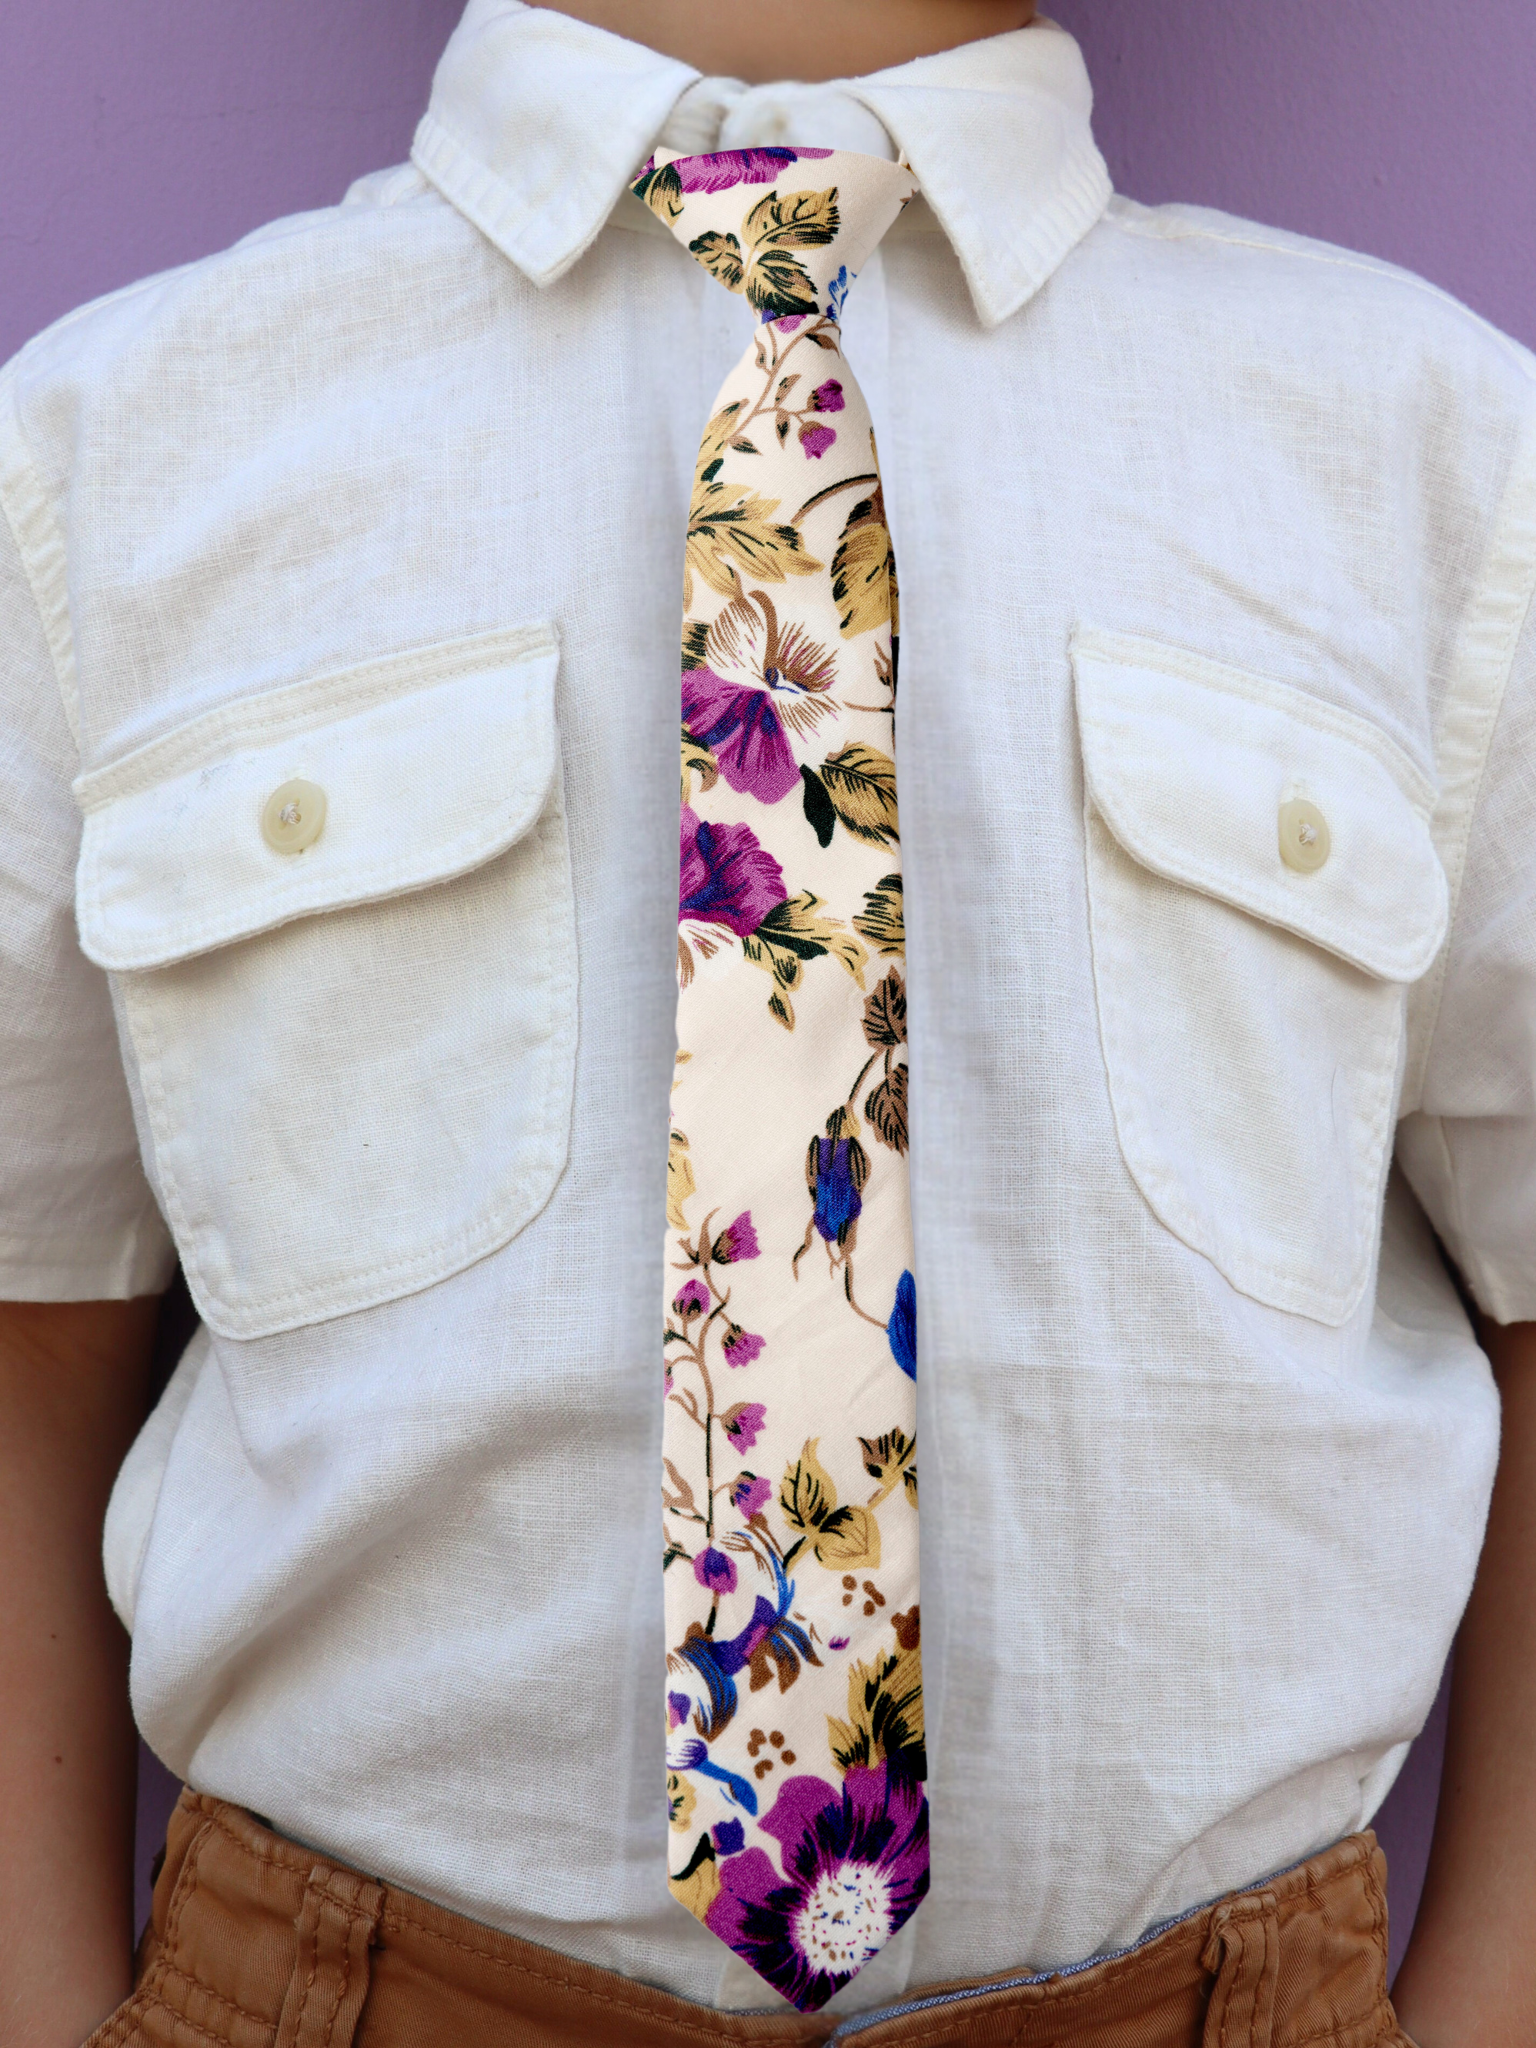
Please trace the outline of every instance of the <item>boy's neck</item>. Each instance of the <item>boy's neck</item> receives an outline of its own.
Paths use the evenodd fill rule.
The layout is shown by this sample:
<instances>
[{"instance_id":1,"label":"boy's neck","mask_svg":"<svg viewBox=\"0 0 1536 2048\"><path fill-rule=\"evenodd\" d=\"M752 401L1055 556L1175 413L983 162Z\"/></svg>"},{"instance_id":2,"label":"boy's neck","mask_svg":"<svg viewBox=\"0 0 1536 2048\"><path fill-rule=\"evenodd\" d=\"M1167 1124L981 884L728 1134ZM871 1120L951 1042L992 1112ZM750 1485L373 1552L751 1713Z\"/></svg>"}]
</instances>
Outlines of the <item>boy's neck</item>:
<instances>
[{"instance_id":1,"label":"boy's neck","mask_svg":"<svg viewBox=\"0 0 1536 2048\"><path fill-rule=\"evenodd\" d=\"M1034 0L775 0L772 7L750 7L737 0L539 0L554 9L687 62L706 75L737 77L754 84L789 78L810 82L861 75L1028 24L1036 15Z\"/></svg>"}]
</instances>

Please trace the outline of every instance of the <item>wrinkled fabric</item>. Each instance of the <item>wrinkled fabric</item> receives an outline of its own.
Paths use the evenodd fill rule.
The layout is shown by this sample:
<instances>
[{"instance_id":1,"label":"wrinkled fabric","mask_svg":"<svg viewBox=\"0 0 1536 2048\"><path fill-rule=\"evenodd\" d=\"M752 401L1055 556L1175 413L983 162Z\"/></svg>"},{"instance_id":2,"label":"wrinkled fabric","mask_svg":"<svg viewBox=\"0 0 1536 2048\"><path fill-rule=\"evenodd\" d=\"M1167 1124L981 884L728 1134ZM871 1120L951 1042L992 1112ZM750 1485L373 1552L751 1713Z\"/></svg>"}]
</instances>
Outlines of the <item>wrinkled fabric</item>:
<instances>
[{"instance_id":1,"label":"wrinkled fabric","mask_svg":"<svg viewBox=\"0 0 1536 2048\"><path fill-rule=\"evenodd\" d=\"M1095 2048L1334 2048L1412 2048L1397 2027L1386 1986L1385 1860L1370 1833L1352 1838L1267 1883L1204 1908L1138 1947L1081 1972L1034 1979L946 1983L850 2022L784 2011L725 2015L489 1930L307 1852L225 1803L186 1793L174 1815L132 1996L85 2048L178 2048L191 2024L201 2040L243 2048L265 2035L279 2048L418 2048L449 2039L459 2048L644 2048L713 2043L722 2048L810 2048L856 2042L868 2048Z\"/></svg>"}]
</instances>

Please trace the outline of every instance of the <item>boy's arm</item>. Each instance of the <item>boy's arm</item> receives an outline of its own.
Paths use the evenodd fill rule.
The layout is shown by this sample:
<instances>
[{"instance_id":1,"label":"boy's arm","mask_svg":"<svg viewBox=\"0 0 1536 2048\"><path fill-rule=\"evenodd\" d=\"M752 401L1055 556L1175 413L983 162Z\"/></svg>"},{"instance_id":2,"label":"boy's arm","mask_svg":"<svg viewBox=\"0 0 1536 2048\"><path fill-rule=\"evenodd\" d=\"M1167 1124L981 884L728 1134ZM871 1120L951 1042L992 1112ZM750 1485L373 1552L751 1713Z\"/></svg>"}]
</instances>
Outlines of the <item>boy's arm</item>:
<instances>
[{"instance_id":1,"label":"boy's arm","mask_svg":"<svg viewBox=\"0 0 1536 2048\"><path fill-rule=\"evenodd\" d=\"M1398 1977L1395 1996L1401 2023L1421 2048L1528 2048L1536 2039L1536 1322L1482 1330L1503 1397L1503 1435L1487 1541L1457 1646L1449 1734L1432 1857L1414 1936Z\"/></svg>"},{"instance_id":2,"label":"boy's arm","mask_svg":"<svg viewBox=\"0 0 1536 2048\"><path fill-rule=\"evenodd\" d=\"M0 1303L0 1930L0 2036L9 2048L73 2048L126 1996L130 1986L132 1860L136 1743L128 1703L126 1638L108 1603L101 1566L102 1523L113 1478L144 1413L157 1302L143 1299L62 1304Z\"/></svg>"}]
</instances>

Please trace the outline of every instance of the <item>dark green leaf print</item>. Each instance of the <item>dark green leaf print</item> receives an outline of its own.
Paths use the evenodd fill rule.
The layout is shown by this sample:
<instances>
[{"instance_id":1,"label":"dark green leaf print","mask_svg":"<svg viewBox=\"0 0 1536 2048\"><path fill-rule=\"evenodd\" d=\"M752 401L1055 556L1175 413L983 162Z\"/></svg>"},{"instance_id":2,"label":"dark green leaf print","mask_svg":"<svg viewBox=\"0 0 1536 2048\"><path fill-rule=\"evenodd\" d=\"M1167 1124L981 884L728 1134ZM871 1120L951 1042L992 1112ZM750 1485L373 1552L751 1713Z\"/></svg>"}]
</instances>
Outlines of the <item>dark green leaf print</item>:
<instances>
[{"instance_id":1,"label":"dark green leaf print","mask_svg":"<svg viewBox=\"0 0 1536 2048\"><path fill-rule=\"evenodd\" d=\"M916 1440L898 1428L873 1439L859 1438L866 1471L877 1483L878 1491L868 1504L872 1507L878 1506L903 1483L909 1470L915 1477Z\"/></svg>"},{"instance_id":2,"label":"dark green leaf print","mask_svg":"<svg viewBox=\"0 0 1536 2048\"><path fill-rule=\"evenodd\" d=\"M821 764L820 775L841 821L856 837L877 845L887 845L899 838L895 765L891 757L861 742L851 742Z\"/></svg>"},{"instance_id":3,"label":"dark green leaf print","mask_svg":"<svg viewBox=\"0 0 1536 2048\"><path fill-rule=\"evenodd\" d=\"M900 872L884 877L873 890L866 893L863 911L853 918L855 929L880 953L886 955L903 955L905 947L903 879Z\"/></svg>"},{"instance_id":4,"label":"dark green leaf print","mask_svg":"<svg viewBox=\"0 0 1536 2048\"><path fill-rule=\"evenodd\" d=\"M767 250L753 263L746 279L745 292L749 301L762 316L774 318L815 313L818 309L818 297L814 283L799 262L784 250Z\"/></svg>"},{"instance_id":5,"label":"dark green leaf print","mask_svg":"<svg viewBox=\"0 0 1536 2048\"><path fill-rule=\"evenodd\" d=\"M872 494L852 507L833 560L833 596L839 610L840 632L847 639L890 623L895 631L897 596L895 564L886 518L882 491L878 485Z\"/></svg>"},{"instance_id":6,"label":"dark green leaf print","mask_svg":"<svg viewBox=\"0 0 1536 2048\"><path fill-rule=\"evenodd\" d=\"M775 189L753 207L743 223L743 232L755 249L830 246L841 226L836 186L820 191L800 191L781 197Z\"/></svg>"},{"instance_id":7,"label":"dark green leaf print","mask_svg":"<svg viewBox=\"0 0 1536 2048\"><path fill-rule=\"evenodd\" d=\"M864 1106L866 1116L880 1141L892 1150L905 1155L908 1148L908 1070L905 1063L897 1063L868 1097Z\"/></svg>"},{"instance_id":8,"label":"dark green leaf print","mask_svg":"<svg viewBox=\"0 0 1536 2048\"><path fill-rule=\"evenodd\" d=\"M824 849L830 845L836 828L837 814L824 785L812 769L803 765L801 769L805 818L815 832L820 846Z\"/></svg>"},{"instance_id":9,"label":"dark green leaf print","mask_svg":"<svg viewBox=\"0 0 1536 2048\"><path fill-rule=\"evenodd\" d=\"M742 291L745 265L741 244L734 235L710 231L689 243L689 249L720 283L733 293Z\"/></svg>"},{"instance_id":10,"label":"dark green leaf print","mask_svg":"<svg viewBox=\"0 0 1536 2048\"><path fill-rule=\"evenodd\" d=\"M847 1722L829 1716L829 1733L834 1760L842 1771L885 1763L891 1773L919 1783L926 1777L925 1734L920 1653L916 1643L907 1648L898 1638L898 1647L868 1663L856 1662L849 1669Z\"/></svg>"},{"instance_id":11,"label":"dark green leaf print","mask_svg":"<svg viewBox=\"0 0 1536 2048\"><path fill-rule=\"evenodd\" d=\"M819 1529L837 1507L837 1496L834 1483L816 1455L819 1440L807 1441L799 1458L786 1470L780 1492L780 1505L791 1526L803 1532Z\"/></svg>"},{"instance_id":12,"label":"dark green leaf print","mask_svg":"<svg viewBox=\"0 0 1536 2048\"><path fill-rule=\"evenodd\" d=\"M669 164L651 171L634 186L635 194L667 225L680 218L683 208L683 196L680 176L673 165Z\"/></svg>"},{"instance_id":13,"label":"dark green leaf print","mask_svg":"<svg viewBox=\"0 0 1536 2048\"><path fill-rule=\"evenodd\" d=\"M907 1038L907 998L902 975L893 967L867 999L864 1014L864 1031L867 1042L874 1047L889 1048L904 1044Z\"/></svg>"}]
</instances>

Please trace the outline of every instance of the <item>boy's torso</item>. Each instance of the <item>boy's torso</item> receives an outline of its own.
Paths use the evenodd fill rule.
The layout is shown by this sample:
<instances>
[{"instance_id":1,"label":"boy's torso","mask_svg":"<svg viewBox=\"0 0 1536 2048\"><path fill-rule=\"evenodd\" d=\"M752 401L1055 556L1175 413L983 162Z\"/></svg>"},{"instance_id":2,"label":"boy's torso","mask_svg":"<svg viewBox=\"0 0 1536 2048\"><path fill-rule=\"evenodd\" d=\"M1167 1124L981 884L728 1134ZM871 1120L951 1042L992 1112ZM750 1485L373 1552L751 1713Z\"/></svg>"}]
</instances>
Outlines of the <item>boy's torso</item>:
<instances>
[{"instance_id":1,"label":"boy's torso","mask_svg":"<svg viewBox=\"0 0 1536 2048\"><path fill-rule=\"evenodd\" d=\"M64 556L86 819L85 946L109 963L145 1157L207 1323L125 1478L108 1536L115 1597L134 1616L136 1705L150 1740L201 1788L258 1808L282 1831L509 1930L705 1999L737 1996L714 1943L668 1900L660 1848L659 1313L673 988L678 580L697 434L745 317L628 201L568 274L538 290L416 172L397 172L360 197L101 307L23 358L5 395L7 500L41 597ZM1075 1961L1362 1826L1426 1711L1474 1566L1497 1434L1488 1376L1411 1196L1394 1182L1378 1279L1378 1212L1396 1112L1421 1084L1438 951L1471 800L1451 773L1497 705L1484 622L1516 601L1496 572L1508 498L1531 463L1522 362L1427 288L1375 265L1212 215L1115 203L1029 301L989 332L976 320L951 243L922 208L894 231L848 307L845 345L873 405L902 588L900 780L910 1012L933 1896L847 1999L879 2004L909 1983ZM262 790L292 774L323 781L342 852L291 903L254 842ZM1299 795L1325 811L1334 849L1316 884L1268 859L1279 805Z\"/></svg>"}]
</instances>

